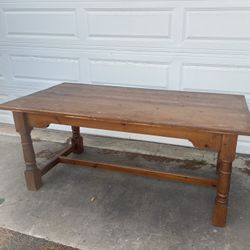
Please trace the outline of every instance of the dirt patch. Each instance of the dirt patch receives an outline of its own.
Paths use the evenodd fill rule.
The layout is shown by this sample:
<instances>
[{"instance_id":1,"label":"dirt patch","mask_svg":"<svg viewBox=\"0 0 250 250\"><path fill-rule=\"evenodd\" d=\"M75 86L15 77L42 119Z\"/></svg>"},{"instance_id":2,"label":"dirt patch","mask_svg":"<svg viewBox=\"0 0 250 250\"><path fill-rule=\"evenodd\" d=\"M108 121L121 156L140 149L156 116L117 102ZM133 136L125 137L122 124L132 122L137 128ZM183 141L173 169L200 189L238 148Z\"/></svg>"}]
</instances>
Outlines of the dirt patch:
<instances>
[{"instance_id":1,"label":"dirt patch","mask_svg":"<svg viewBox=\"0 0 250 250\"><path fill-rule=\"evenodd\" d=\"M134 160L139 157L142 158L147 161L152 161L163 164L174 164L178 167L187 169L196 170L200 169L203 166L210 165L212 164L210 164L204 160L199 160L193 159L191 160L187 159L181 160L183 159L177 159L161 156L144 154L129 152L125 152L126 155L129 159ZM118 155L118 156L122 154L123 152L106 149L99 149L96 151L100 154L105 154Z\"/></svg>"},{"instance_id":2,"label":"dirt patch","mask_svg":"<svg viewBox=\"0 0 250 250\"><path fill-rule=\"evenodd\" d=\"M250 169L248 168L244 168L239 170L241 170L241 171L249 176L250 176Z\"/></svg>"},{"instance_id":3,"label":"dirt patch","mask_svg":"<svg viewBox=\"0 0 250 250\"><path fill-rule=\"evenodd\" d=\"M44 158L49 159L53 157L56 153L54 152L49 151L51 150L46 149L44 150L42 150L37 153L36 152L36 157L39 158Z\"/></svg>"},{"instance_id":4,"label":"dirt patch","mask_svg":"<svg viewBox=\"0 0 250 250\"><path fill-rule=\"evenodd\" d=\"M146 160L149 161L154 161L159 162L163 164L175 163L178 167L188 169L195 170L199 169L203 166L208 165L208 164L206 161L202 160L198 160L192 159L194 160L184 159L185 160L179 159L175 159L161 156L145 155L137 155L140 156Z\"/></svg>"},{"instance_id":5,"label":"dirt patch","mask_svg":"<svg viewBox=\"0 0 250 250\"><path fill-rule=\"evenodd\" d=\"M0 249L16 249L35 250L33 249L40 250L78 250L78 249L66 246L56 243L42 239L27 235L0 227Z\"/></svg>"},{"instance_id":6,"label":"dirt patch","mask_svg":"<svg viewBox=\"0 0 250 250\"><path fill-rule=\"evenodd\" d=\"M35 138L31 140L34 142L39 142L43 141L39 138Z\"/></svg>"},{"instance_id":7,"label":"dirt patch","mask_svg":"<svg viewBox=\"0 0 250 250\"><path fill-rule=\"evenodd\" d=\"M246 166L250 167L250 160L246 160L245 163Z\"/></svg>"},{"instance_id":8,"label":"dirt patch","mask_svg":"<svg viewBox=\"0 0 250 250\"><path fill-rule=\"evenodd\" d=\"M177 163L180 164L179 167L187 169L196 170L200 169L203 165L207 165L205 164L207 163L203 164L205 163L203 161L191 160L182 160Z\"/></svg>"},{"instance_id":9,"label":"dirt patch","mask_svg":"<svg viewBox=\"0 0 250 250\"><path fill-rule=\"evenodd\" d=\"M139 155L143 158L148 161L154 161L163 163L167 164L165 163L169 163L176 160L174 159L162 156L152 155Z\"/></svg>"},{"instance_id":10,"label":"dirt patch","mask_svg":"<svg viewBox=\"0 0 250 250\"><path fill-rule=\"evenodd\" d=\"M36 153L36 157L39 158L44 158L48 160L52 158L61 152L63 149L58 150L54 152L50 151L52 150L46 149L44 150L42 150Z\"/></svg>"},{"instance_id":11,"label":"dirt patch","mask_svg":"<svg viewBox=\"0 0 250 250\"><path fill-rule=\"evenodd\" d=\"M5 199L4 198L0 198L0 206L3 202L4 204Z\"/></svg>"},{"instance_id":12,"label":"dirt patch","mask_svg":"<svg viewBox=\"0 0 250 250\"><path fill-rule=\"evenodd\" d=\"M8 230L1 228L0 229L0 247L2 248L6 247L8 242L9 242L11 238L11 234L12 233L8 232Z\"/></svg>"}]
</instances>

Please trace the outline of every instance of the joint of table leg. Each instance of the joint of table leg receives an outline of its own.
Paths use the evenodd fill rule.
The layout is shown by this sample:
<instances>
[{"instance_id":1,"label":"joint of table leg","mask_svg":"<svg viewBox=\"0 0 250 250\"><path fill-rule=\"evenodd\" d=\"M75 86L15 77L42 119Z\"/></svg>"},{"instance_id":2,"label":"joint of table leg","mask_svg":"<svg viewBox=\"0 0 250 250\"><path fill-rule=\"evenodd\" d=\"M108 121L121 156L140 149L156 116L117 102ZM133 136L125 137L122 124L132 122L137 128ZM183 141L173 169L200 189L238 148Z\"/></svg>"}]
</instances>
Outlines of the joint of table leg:
<instances>
[{"instance_id":1,"label":"joint of table leg","mask_svg":"<svg viewBox=\"0 0 250 250\"><path fill-rule=\"evenodd\" d=\"M218 172L219 176L223 176L222 177L226 175L231 175L232 169L232 162L230 161L220 160L219 163Z\"/></svg>"},{"instance_id":2,"label":"joint of table leg","mask_svg":"<svg viewBox=\"0 0 250 250\"><path fill-rule=\"evenodd\" d=\"M64 149L59 153L56 155L45 164L41 169L41 174L42 176L46 174L48 172L59 163L60 163L60 157L62 156L66 156L73 152L73 148L71 145L69 146Z\"/></svg>"},{"instance_id":3,"label":"joint of table leg","mask_svg":"<svg viewBox=\"0 0 250 250\"><path fill-rule=\"evenodd\" d=\"M33 163L35 162L31 162L25 161L26 169L27 170L31 171L35 169L36 167L37 166Z\"/></svg>"},{"instance_id":4,"label":"joint of table leg","mask_svg":"<svg viewBox=\"0 0 250 250\"><path fill-rule=\"evenodd\" d=\"M193 134L186 138L194 145L192 146L202 149L210 149L218 152L220 150L221 140L221 135L219 134L207 133L204 133L200 134Z\"/></svg>"},{"instance_id":5,"label":"joint of table leg","mask_svg":"<svg viewBox=\"0 0 250 250\"><path fill-rule=\"evenodd\" d=\"M216 198L216 202L222 204L227 205L228 203L228 198L227 200L228 197L229 196L224 194L218 193Z\"/></svg>"}]
</instances>

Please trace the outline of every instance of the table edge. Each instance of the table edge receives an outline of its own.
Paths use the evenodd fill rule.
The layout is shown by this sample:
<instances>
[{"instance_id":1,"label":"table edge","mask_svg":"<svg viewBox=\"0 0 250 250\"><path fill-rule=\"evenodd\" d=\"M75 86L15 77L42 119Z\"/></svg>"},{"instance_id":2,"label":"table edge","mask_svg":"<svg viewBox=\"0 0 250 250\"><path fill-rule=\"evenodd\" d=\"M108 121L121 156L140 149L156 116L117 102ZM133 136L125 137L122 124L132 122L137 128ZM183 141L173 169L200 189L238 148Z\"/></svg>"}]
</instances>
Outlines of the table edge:
<instances>
[{"instance_id":1,"label":"table edge","mask_svg":"<svg viewBox=\"0 0 250 250\"><path fill-rule=\"evenodd\" d=\"M241 135L250 136L250 128L249 126L249 131L245 130L240 130L236 131L228 130L219 129L221 130L210 128L204 128L194 127L179 125L172 125L150 123L146 123L133 121L129 121L118 119L103 118L95 117L84 116L67 113L54 112L37 110L23 109L13 108L5 106L0 104L0 110L4 110L14 112L32 114L36 115L51 116L57 116L73 118L78 119L86 119L90 121L99 121L106 122L121 123L125 123L129 125L133 125L134 124L147 127L149 126L154 127L159 127L169 129L173 128L200 132L218 134L228 134ZM249 114L249 123L250 121L250 112Z\"/></svg>"}]
</instances>

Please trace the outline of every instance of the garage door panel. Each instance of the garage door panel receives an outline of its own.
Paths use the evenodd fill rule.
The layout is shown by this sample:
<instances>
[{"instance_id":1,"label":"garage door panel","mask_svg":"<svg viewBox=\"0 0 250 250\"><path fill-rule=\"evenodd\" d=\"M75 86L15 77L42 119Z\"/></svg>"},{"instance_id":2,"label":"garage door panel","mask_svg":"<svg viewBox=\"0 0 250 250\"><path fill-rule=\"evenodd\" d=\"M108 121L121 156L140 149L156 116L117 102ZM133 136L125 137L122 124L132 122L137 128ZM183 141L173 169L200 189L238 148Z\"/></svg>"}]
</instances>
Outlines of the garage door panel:
<instances>
[{"instance_id":1,"label":"garage door panel","mask_svg":"<svg viewBox=\"0 0 250 250\"><path fill-rule=\"evenodd\" d=\"M250 8L220 8L216 9L216 8L211 9L207 8L208 9L187 9L185 15L185 38L190 40L194 39L201 40L225 40L226 42L230 42L230 40L250 40L250 31L249 27L250 21Z\"/></svg>"},{"instance_id":2,"label":"garage door panel","mask_svg":"<svg viewBox=\"0 0 250 250\"><path fill-rule=\"evenodd\" d=\"M90 78L92 83L111 84L129 86L135 86L159 88L168 88L169 64L167 63L161 63L152 61L134 60L119 60L115 59L111 60L104 59L99 58L99 59L89 59L90 67Z\"/></svg>"},{"instance_id":3,"label":"garage door panel","mask_svg":"<svg viewBox=\"0 0 250 250\"><path fill-rule=\"evenodd\" d=\"M208 3L204 4L199 3L197 7L191 8L184 8L183 19L183 41L182 46L184 47L214 49L250 49L250 31L249 27L250 21L250 7L248 2L245 6L241 6L242 2L240 2L232 7L232 3L225 3L223 8L222 6L223 2L218 4L220 5L216 7Z\"/></svg>"},{"instance_id":4,"label":"garage door panel","mask_svg":"<svg viewBox=\"0 0 250 250\"><path fill-rule=\"evenodd\" d=\"M77 33L77 24L76 9L72 8L38 8L30 7L24 8L20 7L6 8L3 7L3 19L5 26L5 38L8 40L18 41L16 40L25 41L41 40L46 40L46 42L55 40L60 41L64 41L69 39L74 40L78 40Z\"/></svg>"},{"instance_id":5,"label":"garage door panel","mask_svg":"<svg viewBox=\"0 0 250 250\"><path fill-rule=\"evenodd\" d=\"M88 32L87 37L89 45L90 44L117 45L137 45L145 42L145 46L157 44L161 44L161 46L167 46L163 44L166 43L173 42L172 24L173 10L168 8L129 8L114 8L104 9L98 8L100 9L86 9Z\"/></svg>"},{"instance_id":6,"label":"garage door panel","mask_svg":"<svg viewBox=\"0 0 250 250\"><path fill-rule=\"evenodd\" d=\"M55 57L50 56L26 55L11 55L10 58L12 66L13 77L17 79L40 79L45 80L70 81L79 81L79 58Z\"/></svg>"},{"instance_id":7,"label":"garage door panel","mask_svg":"<svg viewBox=\"0 0 250 250\"><path fill-rule=\"evenodd\" d=\"M76 26L75 9L44 9L24 8L26 9L18 8L14 8L12 9L4 9L4 14L6 19L7 31L7 36L41 36L38 38L45 38L61 36L63 38L76 35Z\"/></svg>"},{"instance_id":8,"label":"garage door panel","mask_svg":"<svg viewBox=\"0 0 250 250\"><path fill-rule=\"evenodd\" d=\"M230 65L218 64L203 64L196 62L198 63L182 64L182 75L181 88L184 90L197 90L215 92L245 93L250 93L250 86L249 82L250 76L250 61L248 65L240 65L234 64Z\"/></svg>"},{"instance_id":9,"label":"garage door panel","mask_svg":"<svg viewBox=\"0 0 250 250\"><path fill-rule=\"evenodd\" d=\"M171 23L171 10L165 9L158 9L154 10L146 9L127 9L99 9L87 10L89 31L89 36L93 38L116 38L120 39L133 38L135 39L140 38L149 39L153 38L158 39L166 39L170 38L171 30L170 21Z\"/></svg>"}]
</instances>

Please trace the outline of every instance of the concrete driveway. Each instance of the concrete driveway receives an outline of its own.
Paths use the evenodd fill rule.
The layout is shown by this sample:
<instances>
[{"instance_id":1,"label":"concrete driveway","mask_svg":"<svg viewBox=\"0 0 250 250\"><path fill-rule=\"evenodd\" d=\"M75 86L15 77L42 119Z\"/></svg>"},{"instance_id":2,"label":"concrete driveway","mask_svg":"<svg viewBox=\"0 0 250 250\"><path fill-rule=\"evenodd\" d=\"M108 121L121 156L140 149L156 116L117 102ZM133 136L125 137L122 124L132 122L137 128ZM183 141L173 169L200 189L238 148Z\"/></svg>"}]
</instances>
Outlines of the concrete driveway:
<instances>
[{"instance_id":1,"label":"concrete driveway","mask_svg":"<svg viewBox=\"0 0 250 250\"><path fill-rule=\"evenodd\" d=\"M44 184L38 192L31 192L26 190L23 173L24 166L18 137L14 136L0 135L0 150L1 154L0 165L0 198L2 202L0 206L0 226L9 229L81 249L103 250L140 249L146 250L161 249L187 249L250 250L250 172L246 165L249 160L247 156L238 156L233 171L228 222L226 228L216 228L211 225L211 216L215 194L214 189L135 176L128 174L121 174L93 169L72 168L61 164L43 177ZM171 153L171 157L159 157L140 154L138 152L128 153L132 147L131 143L117 140L113 144L111 139L106 138L105 141L111 140L109 145L121 145L123 152L104 147L100 141L94 146L87 143L86 154L90 159L101 160L151 168L205 176L215 176L214 155L201 152L193 149L170 146L167 156ZM62 143L43 141L35 139L35 146L39 163L44 162L63 146ZM155 153L155 146L151 143L144 143L144 148ZM202 154L202 159L193 159L197 154ZM190 155L187 160L184 155ZM92 142L98 139L93 138ZM126 145L127 150L123 150ZM98 144L99 148L94 147Z\"/></svg>"}]
</instances>

